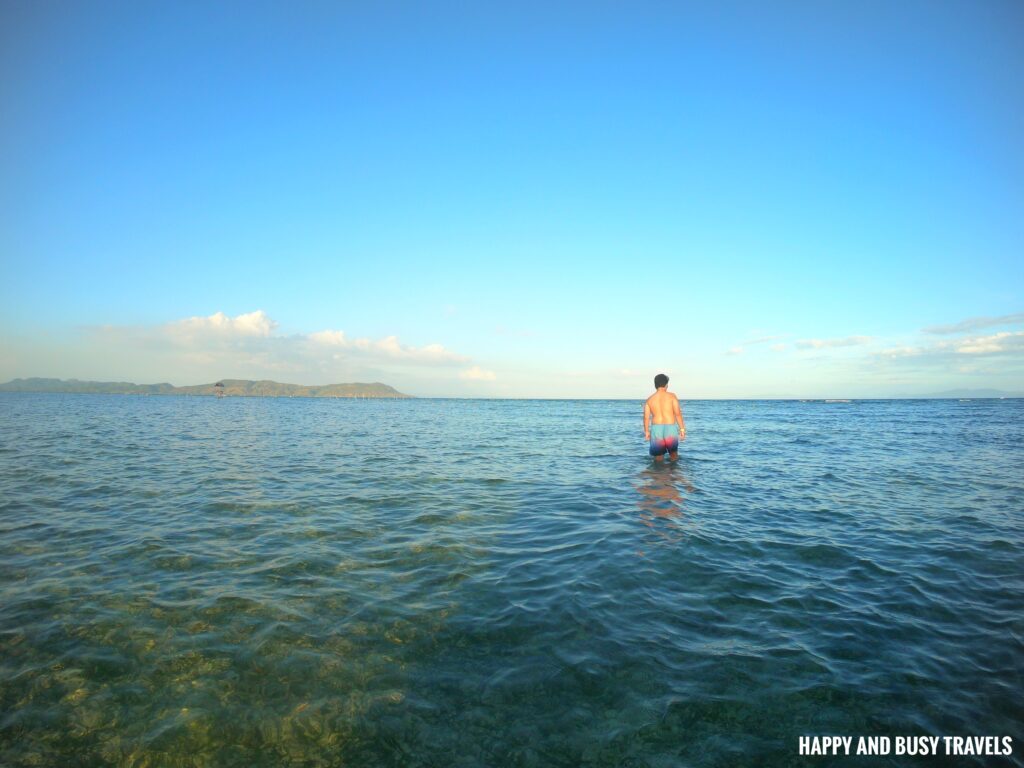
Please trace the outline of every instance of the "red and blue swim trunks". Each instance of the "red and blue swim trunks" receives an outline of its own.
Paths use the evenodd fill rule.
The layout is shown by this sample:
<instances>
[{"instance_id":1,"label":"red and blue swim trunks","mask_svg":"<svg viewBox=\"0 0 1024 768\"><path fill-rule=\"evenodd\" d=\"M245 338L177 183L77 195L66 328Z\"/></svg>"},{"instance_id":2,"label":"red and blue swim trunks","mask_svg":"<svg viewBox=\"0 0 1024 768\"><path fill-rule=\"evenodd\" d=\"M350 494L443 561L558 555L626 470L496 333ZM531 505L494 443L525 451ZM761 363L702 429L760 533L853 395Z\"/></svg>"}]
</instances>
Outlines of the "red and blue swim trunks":
<instances>
[{"instance_id":1,"label":"red and blue swim trunks","mask_svg":"<svg viewBox=\"0 0 1024 768\"><path fill-rule=\"evenodd\" d=\"M678 452L678 448L680 432L677 424L653 424L650 428L650 446L649 451L651 456L660 456L666 453L674 453Z\"/></svg>"}]
</instances>

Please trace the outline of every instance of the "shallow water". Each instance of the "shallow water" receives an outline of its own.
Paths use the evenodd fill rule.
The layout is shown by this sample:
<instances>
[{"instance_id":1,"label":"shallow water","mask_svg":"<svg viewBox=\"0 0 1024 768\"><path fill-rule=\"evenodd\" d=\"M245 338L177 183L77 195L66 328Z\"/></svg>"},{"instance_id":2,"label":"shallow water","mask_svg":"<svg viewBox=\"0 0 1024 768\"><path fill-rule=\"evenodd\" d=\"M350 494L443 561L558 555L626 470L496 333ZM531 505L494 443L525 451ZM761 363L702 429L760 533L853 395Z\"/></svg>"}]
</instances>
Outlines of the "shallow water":
<instances>
[{"instance_id":1,"label":"shallow water","mask_svg":"<svg viewBox=\"0 0 1024 768\"><path fill-rule=\"evenodd\" d=\"M810 402L698 401L685 404L689 435L677 465L654 466L646 456L639 402L271 399L3 394L0 402L0 765L710 766L1024 764L1024 471L1024 400ZM986 762L959 758L832 761L797 757L797 738L808 735L1013 735L1014 756Z\"/></svg>"}]
</instances>

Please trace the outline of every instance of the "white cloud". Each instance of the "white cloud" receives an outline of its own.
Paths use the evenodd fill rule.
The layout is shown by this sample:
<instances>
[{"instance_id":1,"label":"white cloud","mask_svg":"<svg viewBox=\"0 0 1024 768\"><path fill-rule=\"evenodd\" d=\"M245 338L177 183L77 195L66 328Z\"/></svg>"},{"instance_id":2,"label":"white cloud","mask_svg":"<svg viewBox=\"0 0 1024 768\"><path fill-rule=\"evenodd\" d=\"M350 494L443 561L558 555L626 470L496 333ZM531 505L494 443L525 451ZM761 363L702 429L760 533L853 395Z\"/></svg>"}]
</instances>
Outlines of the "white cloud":
<instances>
[{"instance_id":1,"label":"white cloud","mask_svg":"<svg viewBox=\"0 0 1024 768\"><path fill-rule=\"evenodd\" d=\"M1010 351L1012 347L1020 347L1021 337L1024 337L1024 332L1000 332L992 335L965 339L955 343L955 351L959 354L989 354Z\"/></svg>"},{"instance_id":2,"label":"white cloud","mask_svg":"<svg viewBox=\"0 0 1024 768\"><path fill-rule=\"evenodd\" d=\"M477 366L473 366L464 370L458 375L460 379L471 381L494 381L497 377L493 371L485 370Z\"/></svg>"},{"instance_id":3,"label":"white cloud","mask_svg":"<svg viewBox=\"0 0 1024 768\"><path fill-rule=\"evenodd\" d=\"M788 346L784 343L772 344L770 348L772 351L779 352L784 351Z\"/></svg>"},{"instance_id":4,"label":"white cloud","mask_svg":"<svg viewBox=\"0 0 1024 768\"><path fill-rule=\"evenodd\" d=\"M874 337L866 336L849 336L849 337L826 339L809 339L799 340L795 342L795 346L802 349L818 349L844 347L856 346L870 343Z\"/></svg>"},{"instance_id":5,"label":"white cloud","mask_svg":"<svg viewBox=\"0 0 1024 768\"><path fill-rule=\"evenodd\" d=\"M350 343L343 331L337 330L324 330L308 334L308 336L313 342L327 346L346 347L350 346Z\"/></svg>"},{"instance_id":6,"label":"white cloud","mask_svg":"<svg viewBox=\"0 0 1024 768\"><path fill-rule=\"evenodd\" d=\"M316 345L337 349L354 350L363 353L376 354L390 359L416 362L453 363L467 362L468 358L448 350L444 346L434 343L419 347L410 346L401 344L397 337L392 335L376 341L364 338L349 339L342 330L324 330L308 334L307 338Z\"/></svg>"},{"instance_id":7,"label":"white cloud","mask_svg":"<svg viewBox=\"0 0 1024 768\"><path fill-rule=\"evenodd\" d=\"M940 335L949 335L999 325L1013 325L1024 323L1024 312L994 317L979 317L971 318L952 324L932 326L922 329L926 333Z\"/></svg>"},{"instance_id":8,"label":"white cloud","mask_svg":"<svg viewBox=\"0 0 1024 768\"><path fill-rule=\"evenodd\" d=\"M217 312L212 315L204 317L195 316L167 324L166 329L170 335L188 338L204 334L215 334L223 336L267 337L272 334L277 325L263 310L238 315L232 319L222 312Z\"/></svg>"},{"instance_id":9,"label":"white cloud","mask_svg":"<svg viewBox=\"0 0 1024 768\"><path fill-rule=\"evenodd\" d=\"M390 336L377 343L377 348L394 358L405 360L410 360L429 363L464 362L468 360L466 356L450 351L440 344L434 343L419 347L405 346L400 344L395 336Z\"/></svg>"},{"instance_id":10,"label":"white cloud","mask_svg":"<svg viewBox=\"0 0 1024 768\"><path fill-rule=\"evenodd\" d=\"M1024 355L1024 331L1009 332L1005 331L989 335L969 337L915 346L902 346L885 349L876 354L880 357L889 359L910 358L922 358L939 361L964 355L977 356Z\"/></svg>"},{"instance_id":11,"label":"white cloud","mask_svg":"<svg viewBox=\"0 0 1024 768\"><path fill-rule=\"evenodd\" d=\"M766 335L748 339L735 346L732 347L725 352L726 355L734 356L744 354L747 347L766 344L784 337L780 335ZM775 349L781 345L774 345L771 349ZM751 333L756 333L759 331L754 331Z\"/></svg>"}]
</instances>

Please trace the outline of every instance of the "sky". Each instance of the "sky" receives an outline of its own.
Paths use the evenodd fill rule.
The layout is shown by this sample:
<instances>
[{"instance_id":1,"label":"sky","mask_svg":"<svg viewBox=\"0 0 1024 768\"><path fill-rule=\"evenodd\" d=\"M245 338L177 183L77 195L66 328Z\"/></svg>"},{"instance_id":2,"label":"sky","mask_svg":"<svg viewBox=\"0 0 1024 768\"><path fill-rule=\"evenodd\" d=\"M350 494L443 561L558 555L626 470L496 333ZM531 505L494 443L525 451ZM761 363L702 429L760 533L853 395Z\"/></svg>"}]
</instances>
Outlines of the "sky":
<instances>
[{"instance_id":1,"label":"sky","mask_svg":"<svg viewBox=\"0 0 1024 768\"><path fill-rule=\"evenodd\" d=\"M967 388L1024 389L1024 4L951 2L610 3L0 3L0 380L33 376L197 385L225 378L264 378L302 384L379 380L412 395L472 397L644 397L661 371L681 397L889 397Z\"/></svg>"}]
</instances>

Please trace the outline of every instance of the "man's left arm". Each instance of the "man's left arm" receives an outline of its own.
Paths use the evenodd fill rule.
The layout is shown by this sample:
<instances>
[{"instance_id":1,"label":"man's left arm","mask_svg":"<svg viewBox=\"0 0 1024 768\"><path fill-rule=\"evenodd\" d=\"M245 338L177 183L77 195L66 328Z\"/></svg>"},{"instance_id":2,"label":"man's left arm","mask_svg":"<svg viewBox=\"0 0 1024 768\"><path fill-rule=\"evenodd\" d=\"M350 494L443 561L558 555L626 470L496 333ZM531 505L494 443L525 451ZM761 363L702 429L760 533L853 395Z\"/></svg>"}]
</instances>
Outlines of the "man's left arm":
<instances>
[{"instance_id":1,"label":"man's left arm","mask_svg":"<svg viewBox=\"0 0 1024 768\"><path fill-rule=\"evenodd\" d=\"M643 423L644 421L644 431L645 439L649 441L650 439L650 430L649 428L651 416L651 410L649 401L645 401L644 408Z\"/></svg>"},{"instance_id":2,"label":"man's left arm","mask_svg":"<svg viewBox=\"0 0 1024 768\"><path fill-rule=\"evenodd\" d=\"M685 439L686 431L680 404L677 397L674 402L677 423L678 423L680 434L680 440Z\"/></svg>"}]
</instances>

